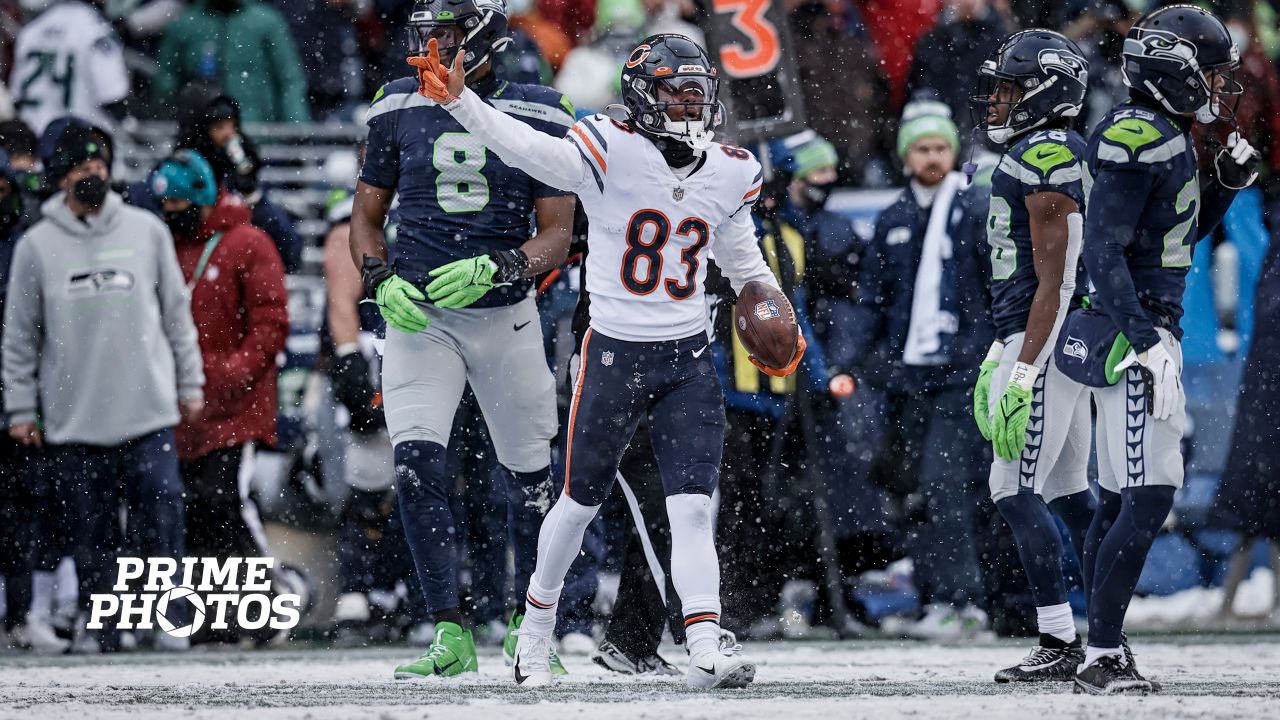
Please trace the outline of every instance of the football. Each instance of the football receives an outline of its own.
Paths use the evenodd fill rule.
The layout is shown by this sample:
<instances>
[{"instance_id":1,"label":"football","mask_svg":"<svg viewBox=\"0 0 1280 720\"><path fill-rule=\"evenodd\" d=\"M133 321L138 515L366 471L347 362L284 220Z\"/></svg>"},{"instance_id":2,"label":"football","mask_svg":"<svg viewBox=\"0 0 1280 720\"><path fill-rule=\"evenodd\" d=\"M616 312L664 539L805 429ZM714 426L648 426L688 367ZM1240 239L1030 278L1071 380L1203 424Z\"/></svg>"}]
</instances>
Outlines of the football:
<instances>
[{"instance_id":1,"label":"football","mask_svg":"<svg viewBox=\"0 0 1280 720\"><path fill-rule=\"evenodd\" d=\"M793 308L787 299L780 291L756 281L747 282L739 294L735 309L735 326L738 336L746 350L762 363L772 368L784 368L792 359L797 349L799 331Z\"/></svg>"}]
</instances>

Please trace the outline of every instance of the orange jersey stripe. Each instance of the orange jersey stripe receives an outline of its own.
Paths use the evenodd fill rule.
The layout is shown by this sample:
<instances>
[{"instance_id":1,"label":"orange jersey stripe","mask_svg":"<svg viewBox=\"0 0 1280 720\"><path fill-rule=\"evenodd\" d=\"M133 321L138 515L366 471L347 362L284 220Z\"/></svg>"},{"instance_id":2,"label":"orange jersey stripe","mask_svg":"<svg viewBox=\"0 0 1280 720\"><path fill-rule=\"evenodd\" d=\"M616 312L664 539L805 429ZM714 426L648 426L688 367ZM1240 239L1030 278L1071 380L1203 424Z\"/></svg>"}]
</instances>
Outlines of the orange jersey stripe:
<instances>
[{"instance_id":1,"label":"orange jersey stripe","mask_svg":"<svg viewBox=\"0 0 1280 720\"><path fill-rule=\"evenodd\" d=\"M589 344L593 331L589 328L584 335L580 356L580 365L571 405L568 430L568 438L565 455L565 478L564 493L568 496L570 483L572 455L576 416L578 409L586 372Z\"/></svg>"},{"instance_id":2,"label":"orange jersey stripe","mask_svg":"<svg viewBox=\"0 0 1280 720\"><path fill-rule=\"evenodd\" d=\"M597 162L602 173L607 171L606 163L603 157L589 137L578 127L574 125L571 129L583 142L591 154Z\"/></svg>"},{"instance_id":3,"label":"orange jersey stripe","mask_svg":"<svg viewBox=\"0 0 1280 720\"><path fill-rule=\"evenodd\" d=\"M757 186L747 192L743 197L744 200L749 199L754 196L760 192L762 186Z\"/></svg>"}]
</instances>

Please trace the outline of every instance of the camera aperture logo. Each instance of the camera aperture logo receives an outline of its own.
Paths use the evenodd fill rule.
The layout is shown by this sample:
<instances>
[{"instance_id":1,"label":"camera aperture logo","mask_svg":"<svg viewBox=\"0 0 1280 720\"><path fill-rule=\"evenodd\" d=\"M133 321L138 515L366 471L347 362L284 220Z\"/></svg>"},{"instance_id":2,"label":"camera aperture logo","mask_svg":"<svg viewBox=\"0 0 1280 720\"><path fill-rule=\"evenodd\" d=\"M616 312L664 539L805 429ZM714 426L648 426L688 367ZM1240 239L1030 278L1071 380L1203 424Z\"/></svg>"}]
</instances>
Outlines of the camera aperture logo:
<instances>
[{"instance_id":1,"label":"camera aperture logo","mask_svg":"<svg viewBox=\"0 0 1280 720\"><path fill-rule=\"evenodd\" d=\"M91 594L91 610L87 629L102 630L105 619L118 618L115 627L122 630L158 628L175 638L190 637L208 623L212 630L227 629L232 618L241 629L254 630L269 625L272 629L285 630L295 627L300 619L302 601L298 594L271 594L270 572L276 559L267 557L204 557L184 559L120 557L113 592Z\"/></svg>"}]
</instances>

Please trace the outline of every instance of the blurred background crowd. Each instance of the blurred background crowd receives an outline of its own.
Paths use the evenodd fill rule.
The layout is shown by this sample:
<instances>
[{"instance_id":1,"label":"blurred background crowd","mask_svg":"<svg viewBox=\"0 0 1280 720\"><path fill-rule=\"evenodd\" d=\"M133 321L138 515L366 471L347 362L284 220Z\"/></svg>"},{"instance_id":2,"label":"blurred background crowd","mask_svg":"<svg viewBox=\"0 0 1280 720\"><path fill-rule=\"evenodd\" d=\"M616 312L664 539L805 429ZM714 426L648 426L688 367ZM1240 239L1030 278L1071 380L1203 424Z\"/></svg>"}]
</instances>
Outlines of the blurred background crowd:
<instances>
[{"instance_id":1,"label":"blurred background crowd","mask_svg":"<svg viewBox=\"0 0 1280 720\"><path fill-rule=\"evenodd\" d=\"M77 641L77 582L111 569L118 549L158 555L184 541L187 554L276 556L279 581L308 597L307 612L294 636L358 643L430 636L396 511L390 448L379 407L376 309L364 303L346 241L366 107L381 85L405 75L407 0L3 0L0 11L0 276L5 298L4 375L25 381L4 391L11 432L0 460L0 575L5 579L5 645L62 651ZM788 18L810 130L753 150L768 154L776 174L758 208L767 256L796 304L811 350L799 378L771 380L752 371L713 307L730 422L719 515L726 626L753 639L878 632L929 639L1034 632L1032 605L1009 534L986 495L987 455L951 445L952 428L969 421L966 396L991 335L980 319L923 397L903 392L888 343L896 309L887 289L912 282L865 249L885 223L876 220L911 180L954 169L970 154L988 169L995 150L971 138L969 103L979 65L1014 29L1057 28L1080 44L1091 64L1082 132L1126 94L1118 65L1123 37L1149 0L787 0ZM1261 185L1242 193L1224 226L1199 246L1188 292L1186 378L1193 424L1188 482L1138 591L1158 595L1240 582L1271 556L1252 541L1275 531L1276 421L1263 399L1279 390L1262 360L1276 341L1280 272L1273 237L1280 193L1280 2L1214 1L1242 52L1240 127L1265 157ZM675 31L702 41L706 8L690 0L508 0L514 44L502 55L498 73L511 81L554 85L582 111L617 102L619 68L639 37ZM54 240L38 255L14 251L19 237L43 215L64 232L117 232L125 245L168 227L169 251L138 245L183 270L125 327L30 308L43 280L81 267ZM462 586L478 638L501 642L510 591L503 488L475 401L463 401L449 452L465 546ZM624 566L662 577L631 533L628 502L619 495L595 523L561 601L562 653L590 652L614 606ZM565 271L544 278L539 289L548 361L566 386L579 273ZM108 186L102 227L81 229L40 203L63 190L78 199L94 176ZM270 643L281 634L233 630L193 640ZM123 278L97 273L80 278L87 292L108 293ZM942 141L942 155L913 167L911 150L929 139ZM145 342L172 352L174 365L146 370ZM987 210L974 199L974 258L980 258ZM194 298L188 311L165 298L184 283ZM67 378L55 392L37 385L51 374ZM42 358L23 348L53 338ZM965 312L985 318L980 293ZM1251 389L1236 407L1243 372Z\"/></svg>"}]
</instances>

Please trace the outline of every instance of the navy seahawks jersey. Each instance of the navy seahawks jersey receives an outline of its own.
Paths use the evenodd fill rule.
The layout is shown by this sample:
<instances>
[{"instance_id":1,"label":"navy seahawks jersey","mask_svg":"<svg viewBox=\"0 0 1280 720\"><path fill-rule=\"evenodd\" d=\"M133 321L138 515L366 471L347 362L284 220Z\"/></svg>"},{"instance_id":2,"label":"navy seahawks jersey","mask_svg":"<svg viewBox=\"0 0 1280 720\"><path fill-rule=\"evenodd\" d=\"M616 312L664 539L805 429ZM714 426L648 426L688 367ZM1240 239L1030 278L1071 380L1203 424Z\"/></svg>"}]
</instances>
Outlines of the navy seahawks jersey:
<instances>
[{"instance_id":1,"label":"navy seahawks jersey","mask_svg":"<svg viewBox=\"0 0 1280 720\"><path fill-rule=\"evenodd\" d=\"M1031 133L1021 138L1005 152L992 176L992 193L987 221L987 234L992 272L992 316L998 337L1003 339L1026 329L1027 321L1039 283L1034 266L1030 221L1025 199L1038 192L1055 192L1070 197L1084 213L1086 200L1084 188L1082 162L1085 155L1085 140L1075 131L1047 130ZM1077 258L1076 288L1087 288L1082 262Z\"/></svg>"},{"instance_id":2,"label":"navy seahawks jersey","mask_svg":"<svg viewBox=\"0 0 1280 720\"><path fill-rule=\"evenodd\" d=\"M418 79L405 78L388 83L377 93L368 113L369 135L367 153L360 177L364 183L398 192L399 224L396 241L389 250L392 266L399 275L420 286L428 282L428 271L454 260L521 246L531 235L535 199L571 194L545 185L503 162L462 127L449 113L418 93ZM487 103L541 131L562 138L575 120L572 106L558 91L542 86L501 82L484 96ZM492 307L513 304L529 294L530 279L492 290L471 307Z\"/></svg>"},{"instance_id":3,"label":"navy seahawks jersey","mask_svg":"<svg viewBox=\"0 0 1280 720\"><path fill-rule=\"evenodd\" d=\"M1088 200L1083 253L1093 281L1095 305L1108 314L1135 347L1145 349L1160 341L1154 327L1165 327L1180 337L1178 322L1182 315L1182 300L1198 227L1201 195L1195 151L1187 129L1189 122L1175 120L1147 106L1122 103L1107 114L1092 133L1086 152L1085 183Z\"/></svg>"}]
</instances>

